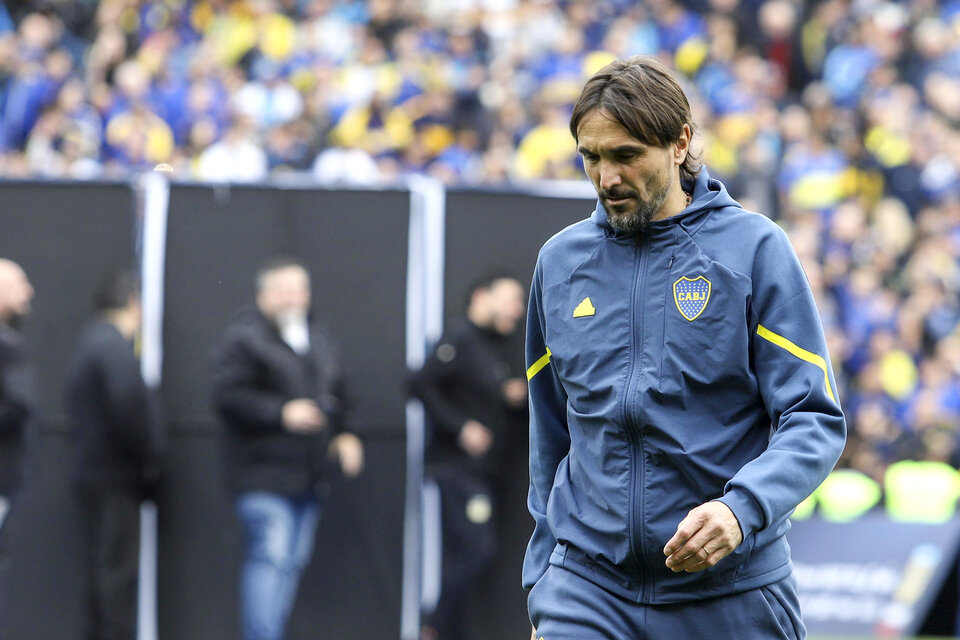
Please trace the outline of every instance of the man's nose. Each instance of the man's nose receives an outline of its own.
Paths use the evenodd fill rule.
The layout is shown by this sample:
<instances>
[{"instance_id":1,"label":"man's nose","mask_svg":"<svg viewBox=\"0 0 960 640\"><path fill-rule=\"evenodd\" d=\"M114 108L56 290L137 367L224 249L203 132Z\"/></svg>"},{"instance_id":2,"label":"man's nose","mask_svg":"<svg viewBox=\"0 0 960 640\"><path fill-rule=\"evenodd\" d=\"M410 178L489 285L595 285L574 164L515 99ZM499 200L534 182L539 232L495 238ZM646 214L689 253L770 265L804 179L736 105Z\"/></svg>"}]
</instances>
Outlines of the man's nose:
<instances>
[{"instance_id":1,"label":"man's nose","mask_svg":"<svg viewBox=\"0 0 960 640\"><path fill-rule=\"evenodd\" d=\"M601 161L600 168L600 188L606 190L621 185L621 177L619 167L616 163Z\"/></svg>"}]
</instances>

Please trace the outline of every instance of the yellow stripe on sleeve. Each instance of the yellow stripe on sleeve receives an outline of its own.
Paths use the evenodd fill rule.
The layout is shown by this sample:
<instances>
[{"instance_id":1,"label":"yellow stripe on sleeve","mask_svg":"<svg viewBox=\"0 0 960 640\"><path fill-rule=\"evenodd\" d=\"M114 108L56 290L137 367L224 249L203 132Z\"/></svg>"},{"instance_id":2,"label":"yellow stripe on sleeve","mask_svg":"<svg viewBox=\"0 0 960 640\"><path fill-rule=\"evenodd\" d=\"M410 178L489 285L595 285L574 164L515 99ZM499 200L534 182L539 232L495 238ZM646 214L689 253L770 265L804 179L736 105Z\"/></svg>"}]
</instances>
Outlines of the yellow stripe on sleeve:
<instances>
[{"instance_id":1,"label":"yellow stripe on sleeve","mask_svg":"<svg viewBox=\"0 0 960 640\"><path fill-rule=\"evenodd\" d=\"M546 350L546 354L540 358L528 368L526 373L528 381L530 380L538 373L549 364L552 353L548 347Z\"/></svg>"},{"instance_id":2,"label":"yellow stripe on sleeve","mask_svg":"<svg viewBox=\"0 0 960 640\"><path fill-rule=\"evenodd\" d=\"M824 358L816 354L806 350L798 346L787 339L771 331L762 325L758 325L757 334L761 337L782 348L798 358L817 366L823 371L825 379L825 384L827 392L832 401L837 402L829 379L827 364Z\"/></svg>"}]
</instances>

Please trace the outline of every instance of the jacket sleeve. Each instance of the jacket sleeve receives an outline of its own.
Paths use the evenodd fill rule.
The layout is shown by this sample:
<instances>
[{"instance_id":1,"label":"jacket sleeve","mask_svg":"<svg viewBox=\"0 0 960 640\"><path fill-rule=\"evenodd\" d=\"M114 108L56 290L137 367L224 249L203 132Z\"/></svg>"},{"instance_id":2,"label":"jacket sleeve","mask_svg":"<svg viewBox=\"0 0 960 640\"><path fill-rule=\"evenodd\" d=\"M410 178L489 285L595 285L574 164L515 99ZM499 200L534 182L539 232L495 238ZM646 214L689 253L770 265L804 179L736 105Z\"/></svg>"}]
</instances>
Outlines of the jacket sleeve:
<instances>
[{"instance_id":1,"label":"jacket sleeve","mask_svg":"<svg viewBox=\"0 0 960 640\"><path fill-rule=\"evenodd\" d=\"M844 446L846 429L820 319L810 287L797 257L783 231L777 228L760 245L754 263L750 326L752 363L762 399L771 420L772 433L766 450L741 468L727 484L720 500L729 506L739 521L744 537L788 517L794 508L818 487L835 466Z\"/></svg>"},{"instance_id":2,"label":"jacket sleeve","mask_svg":"<svg viewBox=\"0 0 960 640\"><path fill-rule=\"evenodd\" d=\"M527 375L529 387L530 422L530 484L528 496L528 508L535 521L535 527L527 548L523 566L522 583L524 588L531 589L547 570L550 556L557 542L547 520L547 505L558 466L570 450L570 440L566 416L567 398L554 366L550 362L550 352L545 340L545 325L542 304L542 283L541 268L539 263L532 283L527 322L526 348Z\"/></svg>"},{"instance_id":3,"label":"jacket sleeve","mask_svg":"<svg viewBox=\"0 0 960 640\"><path fill-rule=\"evenodd\" d=\"M318 405L329 418L331 431L335 434L347 432L352 432L347 418L350 406L348 401L349 397L346 382L341 373L337 372L336 376L330 382L326 391L318 401Z\"/></svg>"},{"instance_id":4,"label":"jacket sleeve","mask_svg":"<svg viewBox=\"0 0 960 640\"><path fill-rule=\"evenodd\" d=\"M459 355L457 346L444 336L433 351L426 359L421 369L411 375L409 386L411 394L421 401L435 428L457 436L465 423L473 417L449 400L448 386L464 379L460 369L464 366L463 359ZM442 359L437 353L443 354Z\"/></svg>"},{"instance_id":5,"label":"jacket sleeve","mask_svg":"<svg viewBox=\"0 0 960 640\"><path fill-rule=\"evenodd\" d=\"M24 349L12 344L0 341L0 434L11 434L21 432L35 406L36 391L32 368Z\"/></svg>"},{"instance_id":6,"label":"jacket sleeve","mask_svg":"<svg viewBox=\"0 0 960 640\"><path fill-rule=\"evenodd\" d=\"M109 417L111 431L124 448L130 452L146 466L158 462L162 452L162 437L157 420L157 409L141 376L140 365L130 344L118 336L117 340L105 343L98 359L101 379L103 386L106 413Z\"/></svg>"},{"instance_id":7,"label":"jacket sleeve","mask_svg":"<svg viewBox=\"0 0 960 640\"><path fill-rule=\"evenodd\" d=\"M320 361L319 366L323 373L323 383L316 401L319 407L328 417L330 430L335 434L351 431L348 417L352 407L350 391L341 366L342 356L339 348L331 336L325 331L316 330L312 336L313 343L312 347Z\"/></svg>"},{"instance_id":8,"label":"jacket sleeve","mask_svg":"<svg viewBox=\"0 0 960 640\"><path fill-rule=\"evenodd\" d=\"M283 431L282 416L283 406L288 399L276 392L265 391L258 385L256 359L240 336L228 334L215 349L212 358L212 376L213 398L216 410L230 428L253 433L279 433Z\"/></svg>"}]
</instances>

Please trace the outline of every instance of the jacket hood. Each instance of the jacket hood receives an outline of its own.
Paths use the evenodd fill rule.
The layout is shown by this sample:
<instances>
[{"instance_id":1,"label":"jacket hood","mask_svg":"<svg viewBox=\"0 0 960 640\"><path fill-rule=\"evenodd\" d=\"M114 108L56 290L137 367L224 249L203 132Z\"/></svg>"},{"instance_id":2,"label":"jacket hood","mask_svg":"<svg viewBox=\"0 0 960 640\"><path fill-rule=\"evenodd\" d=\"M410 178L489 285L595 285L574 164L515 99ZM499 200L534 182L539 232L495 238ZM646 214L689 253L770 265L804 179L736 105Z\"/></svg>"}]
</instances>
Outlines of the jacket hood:
<instances>
[{"instance_id":1,"label":"jacket hood","mask_svg":"<svg viewBox=\"0 0 960 640\"><path fill-rule=\"evenodd\" d=\"M692 203L679 213L666 219L654 221L649 224L645 235L655 237L665 232L670 232L677 223L688 229L694 229L704 222L710 213L714 210L732 206L741 207L728 193L724 185L720 181L710 178L707 167L702 167L694 183L684 182L684 190L693 195ZM591 221L604 229L607 234L616 237L631 237L633 233L613 228L608 221L607 213L598 198L595 210L591 216Z\"/></svg>"}]
</instances>

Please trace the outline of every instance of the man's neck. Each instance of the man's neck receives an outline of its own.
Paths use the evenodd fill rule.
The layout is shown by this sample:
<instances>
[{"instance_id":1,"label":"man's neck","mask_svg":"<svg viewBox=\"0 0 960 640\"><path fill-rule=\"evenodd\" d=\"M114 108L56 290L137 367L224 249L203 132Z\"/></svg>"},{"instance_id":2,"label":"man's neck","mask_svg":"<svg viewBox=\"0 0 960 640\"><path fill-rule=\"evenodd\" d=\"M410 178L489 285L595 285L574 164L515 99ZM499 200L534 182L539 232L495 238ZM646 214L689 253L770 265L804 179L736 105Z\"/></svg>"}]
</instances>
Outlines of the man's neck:
<instances>
[{"instance_id":1,"label":"man's neck","mask_svg":"<svg viewBox=\"0 0 960 640\"><path fill-rule=\"evenodd\" d=\"M692 198L682 188L680 179L676 179L672 183L670 190L663 205L660 210L660 214L654 220L664 220L680 213L690 205Z\"/></svg>"},{"instance_id":2,"label":"man's neck","mask_svg":"<svg viewBox=\"0 0 960 640\"><path fill-rule=\"evenodd\" d=\"M483 316L477 309L470 307L467 311L467 319L474 325L482 329L487 329L489 324Z\"/></svg>"},{"instance_id":3,"label":"man's neck","mask_svg":"<svg viewBox=\"0 0 960 640\"><path fill-rule=\"evenodd\" d=\"M108 312L103 316L106 321L113 326L128 340L132 340L140 327L137 319L134 314L122 310Z\"/></svg>"},{"instance_id":4,"label":"man's neck","mask_svg":"<svg viewBox=\"0 0 960 640\"><path fill-rule=\"evenodd\" d=\"M19 331L21 321L21 317L15 314L9 314L0 316L0 327Z\"/></svg>"}]
</instances>

